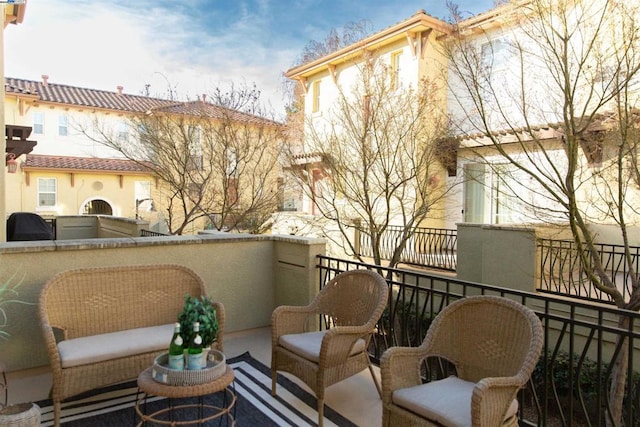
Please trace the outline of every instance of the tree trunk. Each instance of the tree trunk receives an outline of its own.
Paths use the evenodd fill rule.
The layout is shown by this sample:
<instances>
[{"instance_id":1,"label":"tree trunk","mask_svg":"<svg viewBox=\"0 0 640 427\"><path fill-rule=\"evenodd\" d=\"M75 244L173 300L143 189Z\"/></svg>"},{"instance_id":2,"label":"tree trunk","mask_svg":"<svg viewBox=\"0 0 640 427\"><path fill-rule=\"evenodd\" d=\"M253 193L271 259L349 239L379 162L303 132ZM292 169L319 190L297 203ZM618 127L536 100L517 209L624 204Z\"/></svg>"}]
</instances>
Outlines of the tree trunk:
<instances>
[{"instance_id":1,"label":"tree trunk","mask_svg":"<svg viewBox=\"0 0 640 427\"><path fill-rule=\"evenodd\" d=\"M609 389L609 397L610 417L605 418L607 427L611 427L623 425L622 416L622 412L627 378L628 360L629 355L628 346L628 339L624 334L619 334L616 344L616 348L620 347L620 351L613 364L611 375L611 381ZM621 316L618 322L618 327L623 331L628 330L630 320L628 316Z\"/></svg>"}]
</instances>

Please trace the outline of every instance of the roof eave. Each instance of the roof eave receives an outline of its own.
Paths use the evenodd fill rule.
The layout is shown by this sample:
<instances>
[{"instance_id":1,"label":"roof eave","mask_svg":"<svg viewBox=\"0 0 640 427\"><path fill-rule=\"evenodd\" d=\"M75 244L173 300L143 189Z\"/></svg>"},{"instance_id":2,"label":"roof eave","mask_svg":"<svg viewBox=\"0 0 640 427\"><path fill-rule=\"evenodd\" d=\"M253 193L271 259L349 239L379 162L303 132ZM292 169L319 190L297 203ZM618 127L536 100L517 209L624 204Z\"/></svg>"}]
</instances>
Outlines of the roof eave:
<instances>
[{"instance_id":1,"label":"roof eave","mask_svg":"<svg viewBox=\"0 0 640 427\"><path fill-rule=\"evenodd\" d=\"M449 24L427 14L423 11L420 11L410 18L330 54L310 62L291 69L285 72L285 77L292 79L300 79L316 73L320 69L342 63L361 54L362 50L371 51L390 43L402 37L405 37L407 33L416 33L427 30L432 29L442 33L447 34L453 31L453 27Z\"/></svg>"}]
</instances>

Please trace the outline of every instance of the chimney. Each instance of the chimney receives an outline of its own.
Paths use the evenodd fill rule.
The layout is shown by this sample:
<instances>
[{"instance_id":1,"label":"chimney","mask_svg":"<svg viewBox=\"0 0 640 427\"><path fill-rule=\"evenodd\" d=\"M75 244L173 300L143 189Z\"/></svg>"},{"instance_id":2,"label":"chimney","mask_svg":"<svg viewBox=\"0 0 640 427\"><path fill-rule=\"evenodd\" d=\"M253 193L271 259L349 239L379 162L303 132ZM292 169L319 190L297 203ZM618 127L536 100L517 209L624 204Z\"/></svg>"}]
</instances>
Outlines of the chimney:
<instances>
[{"instance_id":1,"label":"chimney","mask_svg":"<svg viewBox=\"0 0 640 427\"><path fill-rule=\"evenodd\" d=\"M118 86L117 87L118 95L122 95L122 92L124 88L122 88L124 87L120 85Z\"/></svg>"},{"instance_id":2,"label":"chimney","mask_svg":"<svg viewBox=\"0 0 640 427\"><path fill-rule=\"evenodd\" d=\"M49 76L44 74L41 76L43 85L46 86L48 85L48 80Z\"/></svg>"},{"instance_id":3,"label":"chimney","mask_svg":"<svg viewBox=\"0 0 640 427\"><path fill-rule=\"evenodd\" d=\"M202 102L206 102L206 96L207 96L204 92L202 95Z\"/></svg>"}]
</instances>

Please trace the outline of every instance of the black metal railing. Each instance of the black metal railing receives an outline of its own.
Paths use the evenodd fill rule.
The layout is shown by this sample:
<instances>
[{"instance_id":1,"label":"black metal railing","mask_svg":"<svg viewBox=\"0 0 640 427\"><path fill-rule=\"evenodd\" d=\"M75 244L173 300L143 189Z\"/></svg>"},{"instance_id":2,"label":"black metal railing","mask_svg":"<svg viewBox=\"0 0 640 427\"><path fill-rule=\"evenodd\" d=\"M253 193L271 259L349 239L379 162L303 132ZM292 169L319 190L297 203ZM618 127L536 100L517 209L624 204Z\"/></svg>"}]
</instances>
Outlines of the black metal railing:
<instances>
[{"instance_id":1,"label":"black metal railing","mask_svg":"<svg viewBox=\"0 0 640 427\"><path fill-rule=\"evenodd\" d=\"M538 239L537 244L539 249L540 273L538 291L574 297L588 300L613 303L609 295L595 287L585 272L585 267L573 241L567 240ZM628 266L625 260L625 251L624 246L611 244L596 244L601 262L607 272L608 276L627 301L632 291L632 283ZM640 247L631 247L631 256L633 267L637 273L640 265ZM587 257L589 264L593 261Z\"/></svg>"},{"instance_id":2,"label":"black metal railing","mask_svg":"<svg viewBox=\"0 0 640 427\"><path fill-rule=\"evenodd\" d=\"M167 234L153 231L144 229L141 229L140 232L140 236L143 237L155 237L164 236L168 236L171 234Z\"/></svg>"},{"instance_id":3,"label":"black metal railing","mask_svg":"<svg viewBox=\"0 0 640 427\"><path fill-rule=\"evenodd\" d=\"M390 287L390 299L370 346L371 358L377 361L386 349L393 346L417 346L422 342L431 321L447 304L466 296L476 294L498 295L516 300L534 310L541 320L545 330L545 339L542 355L527 387L519 393L520 425L533 426L557 425L562 426L604 426L611 407L607 396L613 361L625 345L631 352L627 369L628 380L623 403L624 426L638 426L640 422L640 320L640 313L617 309L608 305L556 297L552 295L525 292L457 280L443 276L423 274L406 269L390 269L341 259L318 256L318 266L321 286L341 271L357 269L373 269L385 276ZM629 321L629 326L621 329L618 322L622 317Z\"/></svg>"},{"instance_id":4,"label":"black metal railing","mask_svg":"<svg viewBox=\"0 0 640 427\"><path fill-rule=\"evenodd\" d=\"M56 240L57 236L56 219L55 217L51 217L49 218L43 218L46 223L50 225L52 231L53 239L54 240Z\"/></svg>"},{"instance_id":5,"label":"black metal railing","mask_svg":"<svg viewBox=\"0 0 640 427\"><path fill-rule=\"evenodd\" d=\"M451 271L455 271L457 264L456 254L457 246L457 229L446 229L417 227L408 240L400 258L400 263ZM404 227L398 226L390 226L382 233L380 240L381 259L390 260L404 231ZM359 237L360 249L360 256L373 258L373 250L370 235L361 232Z\"/></svg>"}]
</instances>

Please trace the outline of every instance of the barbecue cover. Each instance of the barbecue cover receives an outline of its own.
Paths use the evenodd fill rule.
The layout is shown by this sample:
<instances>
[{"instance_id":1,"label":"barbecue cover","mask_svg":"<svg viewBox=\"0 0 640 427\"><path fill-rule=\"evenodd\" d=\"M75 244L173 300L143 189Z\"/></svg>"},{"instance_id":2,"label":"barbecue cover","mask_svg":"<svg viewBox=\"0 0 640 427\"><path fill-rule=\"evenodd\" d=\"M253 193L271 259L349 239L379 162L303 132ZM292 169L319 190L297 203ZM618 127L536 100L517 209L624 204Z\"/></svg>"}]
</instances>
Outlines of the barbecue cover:
<instances>
[{"instance_id":1,"label":"barbecue cover","mask_svg":"<svg viewBox=\"0 0 640 427\"><path fill-rule=\"evenodd\" d=\"M54 238L52 228L43 218L36 214L28 212L17 212L11 214L7 221L7 241L24 241L47 240L53 240Z\"/></svg>"}]
</instances>

